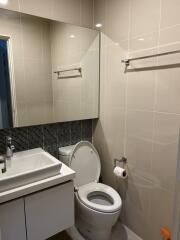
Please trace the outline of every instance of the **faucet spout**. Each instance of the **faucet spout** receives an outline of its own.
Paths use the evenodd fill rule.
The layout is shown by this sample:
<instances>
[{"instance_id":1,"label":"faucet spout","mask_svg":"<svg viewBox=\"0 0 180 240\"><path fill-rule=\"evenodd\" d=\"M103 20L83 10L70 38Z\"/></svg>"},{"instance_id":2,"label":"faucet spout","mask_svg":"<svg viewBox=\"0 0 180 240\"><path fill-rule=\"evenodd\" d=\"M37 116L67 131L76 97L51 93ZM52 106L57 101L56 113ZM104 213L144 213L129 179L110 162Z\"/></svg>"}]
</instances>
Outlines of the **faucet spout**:
<instances>
[{"instance_id":1,"label":"faucet spout","mask_svg":"<svg viewBox=\"0 0 180 240\"><path fill-rule=\"evenodd\" d=\"M12 138L8 136L7 138L6 136L6 158L10 158L13 157L13 152L15 148L13 144L12 146Z\"/></svg>"}]
</instances>

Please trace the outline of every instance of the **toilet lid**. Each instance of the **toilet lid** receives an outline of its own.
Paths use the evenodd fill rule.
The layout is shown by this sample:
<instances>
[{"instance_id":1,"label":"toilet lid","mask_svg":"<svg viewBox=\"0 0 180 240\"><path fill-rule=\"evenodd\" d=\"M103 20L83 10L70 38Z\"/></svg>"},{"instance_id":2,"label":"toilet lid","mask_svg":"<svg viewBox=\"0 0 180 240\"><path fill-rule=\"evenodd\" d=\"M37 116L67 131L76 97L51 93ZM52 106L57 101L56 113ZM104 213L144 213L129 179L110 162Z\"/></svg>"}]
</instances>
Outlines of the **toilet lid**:
<instances>
[{"instance_id":1,"label":"toilet lid","mask_svg":"<svg viewBox=\"0 0 180 240\"><path fill-rule=\"evenodd\" d=\"M71 155L70 160L70 166L76 173L74 184L75 188L78 189L79 187L92 182L98 182L100 174L101 169L100 160L98 153L94 147L90 142L84 141L80 141L82 142L77 143L74 148Z\"/></svg>"}]
</instances>

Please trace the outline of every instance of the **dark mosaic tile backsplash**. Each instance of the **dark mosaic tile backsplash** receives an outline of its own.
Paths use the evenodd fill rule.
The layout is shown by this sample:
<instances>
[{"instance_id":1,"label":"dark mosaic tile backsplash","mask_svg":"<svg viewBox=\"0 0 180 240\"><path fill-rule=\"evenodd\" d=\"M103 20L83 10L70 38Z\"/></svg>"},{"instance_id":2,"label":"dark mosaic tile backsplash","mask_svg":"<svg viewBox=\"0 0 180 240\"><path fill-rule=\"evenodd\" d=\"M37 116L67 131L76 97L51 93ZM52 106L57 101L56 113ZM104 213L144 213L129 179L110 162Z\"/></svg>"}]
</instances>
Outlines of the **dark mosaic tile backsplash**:
<instances>
[{"instance_id":1,"label":"dark mosaic tile backsplash","mask_svg":"<svg viewBox=\"0 0 180 240\"><path fill-rule=\"evenodd\" d=\"M82 121L76 121L63 123L59 123L43 125L26 127L18 128L6 129L0 130L0 154L4 154L6 150L6 136L11 136L13 141L12 143L15 147L15 151L21 151L34 148L41 147L58 159L58 148L62 146L66 146L77 143L82 140L86 140L92 142L92 120L84 120Z\"/></svg>"}]
</instances>

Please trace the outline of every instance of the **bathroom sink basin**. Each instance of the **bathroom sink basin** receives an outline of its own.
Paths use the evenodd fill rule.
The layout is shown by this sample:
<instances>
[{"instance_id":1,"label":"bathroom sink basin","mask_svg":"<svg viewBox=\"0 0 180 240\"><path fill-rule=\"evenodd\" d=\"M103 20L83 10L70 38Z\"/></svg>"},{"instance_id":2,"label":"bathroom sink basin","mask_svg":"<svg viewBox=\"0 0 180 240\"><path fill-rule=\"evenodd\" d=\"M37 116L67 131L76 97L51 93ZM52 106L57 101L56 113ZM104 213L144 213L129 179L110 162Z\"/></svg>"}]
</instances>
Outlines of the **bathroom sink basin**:
<instances>
[{"instance_id":1,"label":"bathroom sink basin","mask_svg":"<svg viewBox=\"0 0 180 240\"><path fill-rule=\"evenodd\" d=\"M60 173L61 166L61 162L40 148L29 150L23 152L15 153L11 160L7 160L7 171L4 173L0 173L0 192L2 192L8 190L25 185L31 183L56 175Z\"/></svg>"}]
</instances>

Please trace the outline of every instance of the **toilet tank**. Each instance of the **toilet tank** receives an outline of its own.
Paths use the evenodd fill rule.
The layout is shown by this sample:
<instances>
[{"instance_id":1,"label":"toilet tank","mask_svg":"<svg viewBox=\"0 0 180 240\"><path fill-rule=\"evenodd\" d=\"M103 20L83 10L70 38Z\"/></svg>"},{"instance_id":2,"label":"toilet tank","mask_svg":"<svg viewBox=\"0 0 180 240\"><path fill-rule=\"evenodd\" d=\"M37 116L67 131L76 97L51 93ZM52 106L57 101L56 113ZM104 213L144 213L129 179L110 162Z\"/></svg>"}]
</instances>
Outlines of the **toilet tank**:
<instances>
[{"instance_id":1,"label":"toilet tank","mask_svg":"<svg viewBox=\"0 0 180 240\"><path fill-rule=\"evenodd\" d=\"M75 146L76 145L72 145L68 146L59 148L59 157L60 161L64 163L65 165L70 166L70 156Z\"/></svg>"}]
</instances>

